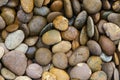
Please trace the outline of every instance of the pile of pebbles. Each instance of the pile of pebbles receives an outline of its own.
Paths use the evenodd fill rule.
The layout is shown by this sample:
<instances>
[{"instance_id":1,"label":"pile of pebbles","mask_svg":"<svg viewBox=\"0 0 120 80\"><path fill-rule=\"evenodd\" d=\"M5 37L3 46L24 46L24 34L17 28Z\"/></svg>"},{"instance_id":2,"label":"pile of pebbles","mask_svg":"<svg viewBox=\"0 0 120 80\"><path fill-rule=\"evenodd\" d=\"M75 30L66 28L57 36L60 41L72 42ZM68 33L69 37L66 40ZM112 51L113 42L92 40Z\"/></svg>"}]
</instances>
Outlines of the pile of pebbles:
<instances>
[{"instance_id":1,"label":"pile of pebbles","mask_svg":"<svg viewBox=\"0 0 120 80\"><path fill-rule=\"evenodd\" d=\"M0 80L119 80L120 68L120 0L0 0Z\"/></svg>"}]
</instances>

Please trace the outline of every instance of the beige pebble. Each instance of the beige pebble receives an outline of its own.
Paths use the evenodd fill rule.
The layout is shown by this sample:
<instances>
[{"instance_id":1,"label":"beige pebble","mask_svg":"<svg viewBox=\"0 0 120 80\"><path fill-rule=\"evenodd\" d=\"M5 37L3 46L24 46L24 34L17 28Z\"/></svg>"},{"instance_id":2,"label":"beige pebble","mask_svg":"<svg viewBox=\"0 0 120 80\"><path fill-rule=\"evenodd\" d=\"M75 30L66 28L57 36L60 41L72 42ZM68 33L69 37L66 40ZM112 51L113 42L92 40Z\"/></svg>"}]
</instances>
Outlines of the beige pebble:
<instances>
[{"instance_id":1,"label":"beige pebble","mask_svg":"<svg viewBox=\"0 0 120 80\"><path fill-rule=\"evenodd\" d=\"M49 72L44 72L42 75L42 80L57 80L55 75Z\"/></svg>"},{"instance_id":2,"label":"beige pebble","mask_svg":"<svg viewBox=\"0 0 120 80\"><path fill-rule=\"evenodd\" d=\"M15 80L33 80L27 76L18 76L18 78L17 76Z\"/></svg>"}]
</instances>

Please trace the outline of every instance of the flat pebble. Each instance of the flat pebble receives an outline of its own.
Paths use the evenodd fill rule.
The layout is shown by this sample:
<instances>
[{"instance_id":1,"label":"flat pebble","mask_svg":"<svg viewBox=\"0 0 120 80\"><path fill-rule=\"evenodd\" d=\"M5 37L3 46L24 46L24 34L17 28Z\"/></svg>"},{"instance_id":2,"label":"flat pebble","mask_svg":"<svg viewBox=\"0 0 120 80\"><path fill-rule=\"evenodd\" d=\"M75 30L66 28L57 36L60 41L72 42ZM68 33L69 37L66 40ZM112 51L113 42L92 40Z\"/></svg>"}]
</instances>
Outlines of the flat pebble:
<instances>
[{"instance_id":1,"label":"flat pebble","mask_svg":"<svg viewBox=\"0 0 120 80\"><path fill-rule=\"evenodd\" d=\"M30 77L36 79L41 77L42 75L42 73L43 71L41 66L35 63L31 64L26 68L26 74Z\"/></svg>"},{"instance_id":2,"label":"flat pebble","mask_svg":"<svg viewBox=\"0 0 120 80\"><path fill-rule=\"evenodd\" d=\"M68 41L62 41L56 44L52 47L52 51L53 53L64 52L62 53L68 52L71 48L71 43ZM63 46L64 46L64 47L63 48Z\"/></svg>"},{"instance_id":3,"label":"flat pebble","mask_svg":"<svg viewBox=\"0 0 120 80\"><path fill-rule=\"evenodd\" d=\"M25 39L25 43L29 46L33 46L37 43L38 39L38 36L32 36L34 37L29 37Z\"/></svg>"},{"instance_id":4,"label":"flat pebble","mask_svg":"<svg viewBox=\"0 0 120 80\"><path fill-rule=\"evenodd\" d=\"M47 79L52 80L57 80L55 75L49 72L44 72L42 75L42 80L49 80Z\"/></svg>"},{"instance_id":5,"label":"flat pebble","mask_svg":"<svg viewBox=\"0 0 120 80\"><path fill-rule=\"evenodd\" d=\"M47 48L40 48L36 51L35 56L35 60L41 65L45 65L49 64L52 59L52 55L51 51Z\"/></svg>"},{"instance_id":6,"label":"flat pebble","mask_svg":"<svg viewBox=\"0 0 120 80\"><path fill-rule=\"evenodd\" d=\"M71 69L70 73L70 77L76 79L84 80L88 80L92 73L91 69L89 67L86 63L79 63ZM82 73L81 74L81 72L82 72Z\"/></svg>"},{"instance_id":7,"label":"flat pebble","mask_svg":"<svg viewBox=\"0 0 120 80\"><path fill-rule=\"evenodd\" d=\"M90 80L107 80L107 76L105 72L103 71L99 71L95 72L91 75Z\"/></svg>"},{"instance_id":8,"label":"flat pebble","mask_svg":"<svg viewBox=\"0 0 120 80\"><path fill-rule=\"evenodd\" d=\"M90 59L87 60L87 63L92 71L92 72L99 71L101 70L102 66L102 61L100 57L96 56L92 56L88 58Z\"/></svg>"},{"instance_id":9,"label":"flat pebble","mask_svg":"<svg viewBox=\"0 0 120 80\"><path fill-rule=\"evenodd\" d=\"M33 80L27 76L18 76L18 78L17 76L15 80Z\"/></svg>"},{"instance_id":10,"label":"flat pebble","mask_svg":"<svg viewBox=\"0 0 120 80\"><path fill-rule=\"evenodd\" d=\"M63 16L58 16L53 20L53 24L55 28L61 31L64 31L68 29L68 19Z\"/></svg>"},{"instance_id":11,"label":"flat pebble","mask_svg":"<svg viewBox=\"0 0 120 80\"><path fill-rule=\"evenodd\" d=\"M6 68L10 69L12 72L18 75L23 75L25 72L25 70L27 66L27 59L24 53L21 53L23 52L13 50L13 51L8 52L8 53L3 56L2 61L4 65L5 67L6 65Z\"/></svg>"},{"instance_id":12,"label":"flat pebble","mask_svg":"<svg viewBox=\"0 0 120 80\"><path fill-rule=\"evenodd\" d=\"M1 45L0 47L0 60L2 58L5 52L3 47Z\"/></svg>"},{"instance_id":13,"label":"flat pebble","mask_svg":"<svg viewBox=\"0 0 120 80\"><path fill-rule=\"evenodd\" d=\"M59 31L57 30L53 30L55 29L51 30L50 30L43 34L42 39L43 43L47 44L48 45L52 45L61 41L61 36Z\"/></svg>"},{"instance_id":14,"label":"flat pebble","mask_svg":"<svg viewBox=\"0 0 120 80\"><path fill-rule=\"evenodd\" d=\"M9 70L5 68L2 68L1 71L2 76L6 79L12 80L10 79L15 79L15 77L16 77L14 73L13 73Z\"/></svg>"},{"instance_id":15,"label":"flat pebble","mask_svg":"<svg viewBox=\"0 0 120 80\"><path fill-rule=\"evenodd\" d=\"M83 0L83 5L86 10L88 13L93 14L101 10L102 4L101 0Z\"/></svg>"},{"instance_id":16,"label":"flat pebble","mask_svg":"<svg viewBox=\"0 0 120 80\"><path fill-rule=\"evenodd\" d=\"M23 52L25 54L26 53L28 49L28 45L27 45L24 43L20 44L15 50L17 50Z\"/></svg>"},{"instance_id":17,"label":"flat pebble","mask_svg":"<svg viewBox=\"0 0 120 80\"><path fill-rule=\"evenodd\" d=\"M58 68L63 69L67 68L68 64L68 60L66 55L64 54L66 53L57 53L53 55L53 60L52 58L53 65L57 67Z\"/></svg>"},{"instance_id":18,"label":"flat pebble","mask_svg":"<svg viewBox=\"0 0 120 80\"><path fill-rule=\"evenodd\" d=\"M22 30L18 30L14 32L9 34L8 35L5 41L5 44L7 48L11 50L12 49L14 49L21 44L24 39L25 36Z\"/></svg>"},{"instance_id":19,"label":"flat pebble","mask_svg":"<svg viewBox=\"0 0 120 80\"><path fill-rule=\"evenodd\" d=\"M88 47L84 46L82 46L78 47L75 51L74 49L73 53L69 58L69 64L73 66L81 62L84 62L88 60L86 59L88 59L90 54L89 51Z\"/></svg>"},{"instance_id":20,"label":"flat pebble","mask_svg":"<svg viewBox=\"0 0 120 80\"><path fill-rule=\"evenodd\" d=\"M102 53L100 56L103 61L106 62L110 62L111 61L113 57L111 56L105 55L107 54Z\"/></svg>"}]
</instances>

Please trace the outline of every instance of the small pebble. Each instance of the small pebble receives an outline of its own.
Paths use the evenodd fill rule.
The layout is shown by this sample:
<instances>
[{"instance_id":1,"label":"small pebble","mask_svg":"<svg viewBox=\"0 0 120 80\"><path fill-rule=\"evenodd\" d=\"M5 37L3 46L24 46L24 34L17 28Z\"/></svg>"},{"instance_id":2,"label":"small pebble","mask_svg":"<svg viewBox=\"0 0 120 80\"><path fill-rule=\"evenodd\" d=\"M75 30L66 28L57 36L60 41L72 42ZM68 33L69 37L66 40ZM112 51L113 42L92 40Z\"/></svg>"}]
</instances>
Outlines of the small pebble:
<instances>
[{"instance_id":1,"label":"small pebble","mask_svg":"<svg viewBox=\"0 0 120 80\"><path fill-rule=\"evenodd\" d=\"M111 61L113 57L111 56L105 55L107 54L102 53L100 56L101 59L105 62L110 62Z\"/></svg>"},{"instance_id":2,"label":"small pebble","mask_svg":"<svg viewBox=\"0 0 120 80\"><path fill-rule=\"evenodd\" d=\"M6 24L2 17L0 15L0 30L5 28Z\"/></svg>"},{"instance_id":3,"label":"small pebble","mask_svg":"<svg viewBox=\"0 0 120 80\"><path fill-rule=\"evenodd\" d=\"M29 46L33 46L37 43L38 39L38 36L33 36L35 37L29 37L25 39L25 43Z\"/></svg>"},{"instance_id":4,"label":"small pebble","mask_svg":"<svg viewBox=\"0 0 120 80\"><path fill-rule=\"evenodd\" d=\"M12 32L16 31L19 27L19 25L17 24L12 24L6 27L6 31L11 32Z\"/></svg>"},{"instance_id":5,"label":"small pebble","mask_svg":"<svg viewBox=\"0 0 120 80\"><path fill-rule=\"evenodd\" d=\"M120 12L120 1L118 0L119 1L115 1L112 6L112 9L116 12Z\"/></svg>"}]
</instances>

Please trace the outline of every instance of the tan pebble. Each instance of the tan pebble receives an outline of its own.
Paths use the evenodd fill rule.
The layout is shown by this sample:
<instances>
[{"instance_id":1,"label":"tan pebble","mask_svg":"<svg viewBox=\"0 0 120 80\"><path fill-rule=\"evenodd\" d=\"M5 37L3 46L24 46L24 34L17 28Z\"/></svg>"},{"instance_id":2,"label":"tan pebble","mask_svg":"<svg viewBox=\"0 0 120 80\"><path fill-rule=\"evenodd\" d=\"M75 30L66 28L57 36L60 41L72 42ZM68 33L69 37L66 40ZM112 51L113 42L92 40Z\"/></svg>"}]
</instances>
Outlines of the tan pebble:
<instances>
[{"instance_id":1,"label":"tan pebble","mask_svg":"<svg viewBox=\"0 0 120 80\"><path fill-rule=\"evenodd\" d=\"M114 61L116 65L119 65L119 60L118 55L115 51L114 54Z\"/></svg>"},{"instance_id":2,"label":"tan pebble","mask_svg":"<svg viewBox=\"0 0 120 80\"><path fill-rule=\"evenodd\" d=\"M62 16L58 16L54 19L53 24L56 29L57 29L61 31L64 31L68 29L68 19Z\"/></svg>"},{"instance_id":3,"label":"tan pebble","mask_svg":"<svg viewBox=\"0 0 120 80\"><path fill-rule=\"evenodd\" d=\"M93 20L95 23L99 22L100 18L100 13L99 12L97 13L92 16Z\"/></svg>"},{"instance_id":4,"label":"tan pebble","mask_svg":"<svg viewBox=\"0 0 120 80\"><path fill-rule=\"evenodd\" d=\"M73 40L72 43L72 48L73 50L77 49L80 45L78 41L77 40Z\"/></svg>"},{"instance_id":5,"label":"tan pebble","mask_svg":"<svg viewBox=\"0 0 120 80\"><path fill-rule=\"evenodd\" d=\"M38 36L32 36L34 37L29 37L25 39L25 43L29 46L34 46L38 40Z\"/></svg>"},{"instance_id":6,"label":"tan pebble","mask_svg":"<svg viewBox=\"0 0 120 80\"><path fill-rule=\"evenodd\" d=\"M5 39L6 39L7 35L8 37L8 32L5 30L3 30L2 33L2 38Z\"/></svg>"},{"instance_id":7,"label":"tan pebble","mask_svg":"<svg viewBox=\"0 0 120 80\"><path fill-rule=\"evenodd\" d=\"M32 12L34 5L34 0L20 0L21 4L22 7L25 12L28 13Z\"/></svg>"},{"instance_id":8,"label":"tan pebble","mask_svg":"<svg viewBox=\"0 0 120 80\"><path fill-rule=\"evenodd\" d=\"M10 24L12 25L8 25L6 28L6 31L11 32L16 31L19 27L19 25L17 24Z\"/></svg>"},{"instance_id":9,"label":"tan pebble","mask_svg":"<svg viewBox=\"0 0 120 80\"><path fill-rule=\"evenodd\" d=\"M46 5L50 3L50 0L44 0L43 5Z\"/></svg>"},{"instance_id":10,"label":"tan pebble","mask_svg":"<svg viewBox=\"0 0 120 80\"><path fill-rule=\"evenodd\" d=\"M0 75L0 80L5 80L4 77Z\"/></svg>"},{"instance_id":11,"label":"tan pebble","mask_svg":"<svg viewBox=\"0 0 120 80\"><path fill-rule=\"evenodd\" d=\"M55 75L49 72L44 72L42 75L42 80L57 80Z\"/></svg>"}]
</instances>

